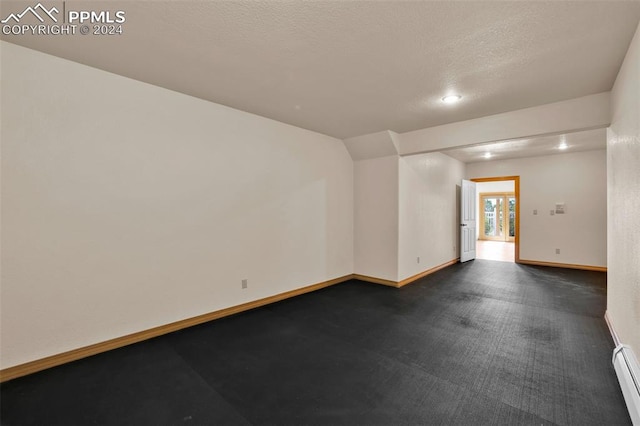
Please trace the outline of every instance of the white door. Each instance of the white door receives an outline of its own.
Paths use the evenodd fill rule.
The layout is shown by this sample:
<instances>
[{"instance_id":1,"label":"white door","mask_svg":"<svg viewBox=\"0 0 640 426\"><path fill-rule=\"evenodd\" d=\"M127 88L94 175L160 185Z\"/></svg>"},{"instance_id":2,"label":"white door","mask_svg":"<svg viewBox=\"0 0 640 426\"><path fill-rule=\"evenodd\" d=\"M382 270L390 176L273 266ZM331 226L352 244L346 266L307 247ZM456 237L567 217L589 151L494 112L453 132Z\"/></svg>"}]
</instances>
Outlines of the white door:
<instances>
[{"instance_id":1,"label":"white door","mask_svg":"<svg viewBox=\"0 0 640 426\"><path fill-rule=\"evenodd\" d=\"M471 181L463 180L461 188L460 217L460 239L460 262L465 262L476 258L476 183Z\"/></svg>"}]
</instances>

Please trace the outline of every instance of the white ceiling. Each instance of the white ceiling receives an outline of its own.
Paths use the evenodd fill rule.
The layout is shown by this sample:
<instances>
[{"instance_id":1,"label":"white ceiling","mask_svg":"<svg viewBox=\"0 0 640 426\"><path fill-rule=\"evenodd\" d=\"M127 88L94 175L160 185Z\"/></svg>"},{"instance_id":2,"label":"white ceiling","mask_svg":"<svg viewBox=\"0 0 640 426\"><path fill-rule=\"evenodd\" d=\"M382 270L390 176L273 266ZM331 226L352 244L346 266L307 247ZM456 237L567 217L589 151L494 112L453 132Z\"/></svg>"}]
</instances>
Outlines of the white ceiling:
<instances>
[{"instance_id":1,"label":"white ceiling","mask_svg":"<svg viewBox=\"0 0 640 426\"><path fill-rule=\"evenodd\" d=\"M640 18L640 1L517 1L513 2L277 1L66 1L67 8L95 10L125 10L126 20L122 36L2 36L2 39L108 71L336 137L345 138L384 130L403 132L587 95L610 90ZM1 1L0 12L3 17L37 1L17 2ZM456 92L465 97L459 105L447 106L440 101L445 94ZM50 6L63 1L42 1Z\"/></svg>"},{"instance_id":2,"label":"white ceiling","mask_svg":"<svg viewBox=\"0 0 640 426\"><path fill-rule=\"evenodd\" d=\"M576 152L600 149L606 149L606 129L597 129L542 137L514 140L471 146L443 151L443 153L465 163L499 160ZM567 145L565 150L558 149L561 144ZM485 158L485 153L491 153L491 158Z\"/></svg>"}]
</instances>

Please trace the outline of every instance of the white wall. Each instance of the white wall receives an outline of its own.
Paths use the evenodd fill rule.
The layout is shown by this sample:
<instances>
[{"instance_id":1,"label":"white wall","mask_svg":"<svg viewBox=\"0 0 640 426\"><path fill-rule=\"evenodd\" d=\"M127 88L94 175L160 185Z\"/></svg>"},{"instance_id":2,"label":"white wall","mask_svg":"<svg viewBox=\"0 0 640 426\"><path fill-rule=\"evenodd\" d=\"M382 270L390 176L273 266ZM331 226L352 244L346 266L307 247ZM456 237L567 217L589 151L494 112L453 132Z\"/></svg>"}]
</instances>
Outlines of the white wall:
<instances>
[{"instance_id":1,"label":"white wall","mask_svg":"<svg viewBox=\"0 0 640 426\"><path fill-rule=\"evenodd\" d=\"M465 165L457 160L440 153L431 153L400 158L399 179L399 239L398 262L398 281L402 280L457 258L459 241L459 188L465 172ZM416 260L420 256L420 263Z\"/></svg>"},{"instance_id":2,"label":"white wall","mask_svg":"<svg viewBox=\"0 0 640 426\"><path fill-rule=\"evenodd\" d=\"M467 178L473 178L516 175L520 176L520 259L527 260L596 266L607 266L606 244L607 240L606 217L606 150L595 150L583 152L517 159L467 164ZM550 212L557 202L565 202L566 214L550 216ZM560 248L560 254L555 253L556 248ZM537 215L532 214L534 209L538 211Z\"/></svg>"},{"instance_id":3,"label":"white wall","mask_svg":"<svg viewBox=\"0 0 640 426\"><path fill-rule=\"evenodd\" d=\"M476 218L478 218L478 223L476 227L476 239L479 238L480 232L480 219L481 215L480 206L480 194L483 193L499 192L506 193L515 192L515 184L513 180L507 181L481 182L476 183Z\"/></svg>"},{"instance_id":4,"label":"white wall","mask_svg":"<svg viewBox=\"0 0 640 426\"><path fill-rule=\"evenodd\" d=\"M353 273L353 162L340 140L131 80L1 41L2 231L1 363L4 368L109 339ZM241 290L241 279L249 279L249 289Z\"/></svg>"},{"instance_id":5,"label":"white wall","mask_svg":"<svg viewBox=\"0 0 640 426\"><path fill-rule=\"evenodd\" d=\"M607 308L609 316L622 342L631 346L637 356L640 355L640 222L638 218L640 211L640 24L631 44L612 91L612 119L607 139L608 181L608 238L609 242Z\"/></svg>"},{"instance_id":6,"label":"white wall","mask_svg":"<svg viewBox=\"0 0 640 426\"><path fill-rule=\"evenodd\" d=\"M354 218L355 222L354 233L354 255L355 273L393 281L397 281L398 271L398 169L399 158L394 155L385 157L356 161L354 165Z\"/></svg>"}]
</instances>

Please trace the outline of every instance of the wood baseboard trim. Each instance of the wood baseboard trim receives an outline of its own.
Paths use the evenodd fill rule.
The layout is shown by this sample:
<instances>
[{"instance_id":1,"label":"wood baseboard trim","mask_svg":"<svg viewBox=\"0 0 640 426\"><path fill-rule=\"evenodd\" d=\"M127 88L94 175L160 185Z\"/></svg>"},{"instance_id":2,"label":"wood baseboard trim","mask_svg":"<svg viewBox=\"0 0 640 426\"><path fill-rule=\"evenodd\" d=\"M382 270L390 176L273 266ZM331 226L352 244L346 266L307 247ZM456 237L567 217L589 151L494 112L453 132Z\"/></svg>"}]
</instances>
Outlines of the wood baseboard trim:
<instances>
[{"instance_id":1,"label":"wood baseboard trim","mask_svg":"<svg viewBox=\"0 0 640 426\"><path fill-rule=\"evenodd\" d=\"M459 258L454 259L442 264L429 269L425 271L410 277L398 282L398 287L402 287L433 273L452 265L458 262Z\"/></svg>"},{"instance_id":2,"label":"wood baseboard trim","mask_svg":"<svg viewBox=\"0 0 640 426\"><path fill-rule=\"evenodd\" d=\"M587 265L571 264L537 261L520 259L515 263L538 266L543 266L563 268L585 270L590 271L607 272L607 267Z\"/></svg>"},{"instance_id":3,"label":"wood baseboard trim","mask_svg":"<svg viewBox=\"0 0 640 426\"><path fill-rule=\"evenodd\" d=\"M610 332L615 347L618 347L621 343L620 339L615 330L614 327L607 310L605 313L604 318Z\"/></svg>"},{"instance_id":4,"label":"wood baseboard trim","mask_svg":"<svg viewBox=\"0 0 640 426\"><path fill-rule=\"evenodd\" d=\"M452 265L458 262L460 258L457 258L444 263L412 276L401 281L395 281L374 277L358 274L353 274L353 278L362 281L372 283L379 284L396 288L400 288L404 286L412 283L424 277L437 271Z\"/></svg>"},{"instance_id":5,"label":"wood baseboard trim","mask_svg":"<svg viewBox=\"0 0 640 426\"><path fill-rule=\"evenodd\" d=\"M358 274L353 274L353 278L362 281L377 284L398 288L398 282L396 281L388 280L369 276Z\"/></svg>"},{"instance_id":6,"label":"wood baseboard trim","mask_svg":"<svg viewBox=\"0 0 640 426\"><path fill-rule=\"evenodd\" d=\"M0 370L0 383L87 357L163 335L186 328L249 310L321 289L353 279L353 273L337 278L250 302L160 326L69 351Z\"/></svg>"}]
</instances>

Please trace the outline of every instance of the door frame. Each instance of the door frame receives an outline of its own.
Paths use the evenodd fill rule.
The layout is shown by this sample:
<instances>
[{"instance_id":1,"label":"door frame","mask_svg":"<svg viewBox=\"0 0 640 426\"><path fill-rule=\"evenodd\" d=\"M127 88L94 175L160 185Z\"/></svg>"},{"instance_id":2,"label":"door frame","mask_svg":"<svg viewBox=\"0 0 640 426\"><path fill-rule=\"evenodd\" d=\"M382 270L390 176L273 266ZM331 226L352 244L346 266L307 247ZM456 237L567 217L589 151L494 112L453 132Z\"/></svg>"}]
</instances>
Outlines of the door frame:
<instances>
[{"instance_id":1,"label":"door frame","mask_svg":"<svg viewBox=\"0 0 640 426\"><path fill-rule=\"evenodd\" d=\"M476 183L502 181L514 181L514 190L516 201L515 230L514 262L516 263L520 263L520 176L502 176L498 177L490 177L476 178L468 179Z\"/></svg>"}]
</instances>

